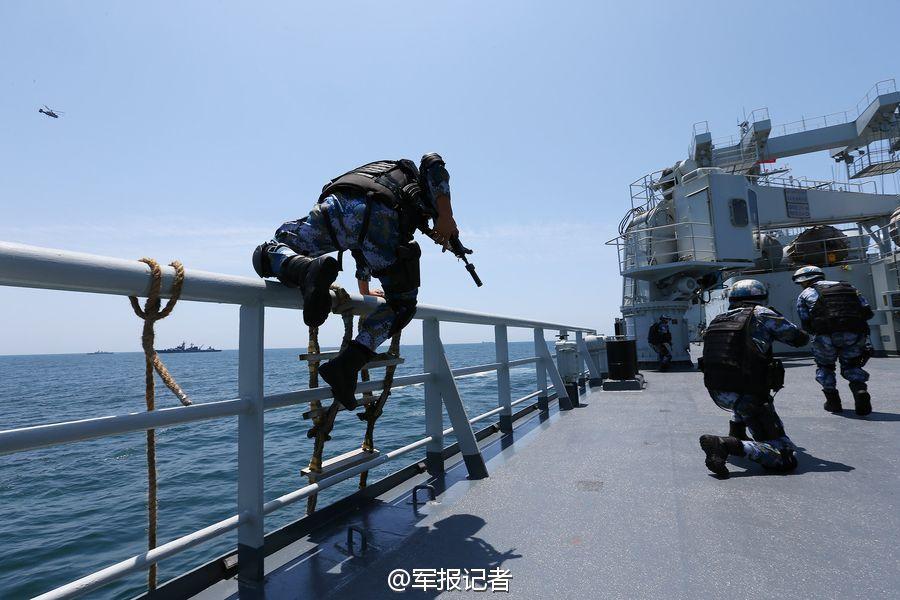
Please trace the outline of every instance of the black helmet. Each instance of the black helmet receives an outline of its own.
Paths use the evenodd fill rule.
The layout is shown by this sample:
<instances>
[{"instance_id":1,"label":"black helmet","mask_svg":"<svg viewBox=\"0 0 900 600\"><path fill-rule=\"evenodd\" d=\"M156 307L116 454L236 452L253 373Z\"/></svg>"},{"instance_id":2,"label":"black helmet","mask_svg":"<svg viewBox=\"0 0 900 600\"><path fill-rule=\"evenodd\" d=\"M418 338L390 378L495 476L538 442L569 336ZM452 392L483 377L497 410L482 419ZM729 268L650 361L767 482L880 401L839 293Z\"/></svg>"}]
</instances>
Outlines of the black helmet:
<instances>
[{"instance_id":1,"label":"black helmet","mask_svg":"<svg viewBox=\"0 0 900 600\"><path fill-rule=\"evenodd\" d=\"M763 304L768 298L768 289L762 282L752 279L744 279L736 282L732 285L728 297L730 304L744 303Z\"/></svg>"},{"instance_id":2,"label":"black helmet","mask_svg":"<svg viewBox=\"0 0 900 600\"><path fill-rule=\"evenodd\" d=\"M446 186L449 181L449 174L443 159L438 153L429 153L422 156L419 168L419 183L425 203L424 210L432 216L437 216L437 205L436 198L432 198L432 190L442 186Z\"/></svg>"},{"instance_id":3,"label":"black helmet","mask_svg":"<svg viewBox=\"0 0 900 600\"><path fill-rule=\"evenodd\" d=\"M437 153L428 153L423 155L421 159L419 169L420 173L425 173L434 166L438 165L441 167L445 167L445 163L442 157Z\"/></svg>"}]
</instances>

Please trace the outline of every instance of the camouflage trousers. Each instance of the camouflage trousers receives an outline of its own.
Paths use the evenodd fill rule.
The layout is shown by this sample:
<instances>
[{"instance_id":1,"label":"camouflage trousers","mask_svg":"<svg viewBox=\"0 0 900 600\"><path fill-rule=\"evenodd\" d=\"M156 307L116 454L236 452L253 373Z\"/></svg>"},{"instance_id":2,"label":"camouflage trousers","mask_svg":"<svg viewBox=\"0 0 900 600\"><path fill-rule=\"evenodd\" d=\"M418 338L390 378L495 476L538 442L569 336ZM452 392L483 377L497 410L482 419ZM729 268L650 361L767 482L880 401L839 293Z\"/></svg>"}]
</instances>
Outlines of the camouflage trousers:
<instances>
[{"instance_id":1,"label":"camouflage trousers","mask_svg":"<svg viewBox=\"0 0 900 600\"><path fill-rule=\"evenodd\" d=\"M312 258L342 250L360 251L364 260L364 265L357 264L357 279L369 280L371 271L377 272L386 269L397 260L397 248L401 242L401 238L398 215L395 211L378 202L372 202L369 224L365 238L360 245L359 237L363 224L366 207L365 199L332 195L315 205L307 217L285 223L277 230L268 253L272 269L277 273L286 259L297 254ZM374 351L379 345L390 337L397 315L389 304L382 304L361 322L356 341ZM388 291L391 285L390 277L381 274L378 278L385 288L385 299L388 303L397 302L415 302L418 289L400 293ZM334 240L329 232L328 221L334 234Z\"/></svg>"},{"instance_id":2,"label":"camouflage trousers","mask_svg":"<svg viewBox=\"0 0 900 600\"><path fill-rule=\"evenodd\" d=\"M658 344L650 344L653 349L656 353L658 357L659 365L662 366L666 366L670 363L672 359L672 355L670 351L668 343L660 343Z\"/></svg>"},{"instance_id":3,"label":"camouflage trousers","mask_svg":"<svg viewBox=\"0 0 900 600\"><path fill-rule=\"evenodd\" d=\"M869 379L869 375L861 366L862 359L867 343L867 335L851 332L838 332L831 334L821 334L814 337L811 348L817 366L816 379L825 390L836 389L836 361L840 362L840 371L843 378L850 382L863 383Z\"/></svg>"},{"instance_id":4,"label":"camouflage trousers","mask_svg":"<svg viewBox=\"0 0 900 600\"><path fill-rule=\"evenodd\" d=\"M745 423L753 441L742 441L747 458L767 468L776 469L781 469L787 466L785 458L792 455L796 447L787 434L774 439L760 439L760 433L754 431L753 426L754 407L758 404L759 400L753 395L727 391L709 390L710 395L716 404L722 408L733 411L732 420L738 423ZM776 413L774 417L779 425L783 428L779 417Z\"/></svg>"}]
</instances>

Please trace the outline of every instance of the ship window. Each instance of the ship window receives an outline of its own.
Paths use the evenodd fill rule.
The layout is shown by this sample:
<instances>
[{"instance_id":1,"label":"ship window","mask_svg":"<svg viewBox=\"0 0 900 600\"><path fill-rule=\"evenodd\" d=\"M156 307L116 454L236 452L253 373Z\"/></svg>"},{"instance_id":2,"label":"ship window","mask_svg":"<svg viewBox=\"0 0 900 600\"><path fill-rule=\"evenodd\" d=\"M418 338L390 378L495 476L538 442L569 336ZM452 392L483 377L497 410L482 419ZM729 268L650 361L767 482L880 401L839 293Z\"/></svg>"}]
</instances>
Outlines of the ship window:
<instances>
[{"instance_id":1,"label":"ship window","mask_svg":"<svg viewBox=\"0 0 900 600\"><path fill-rule=\"evenodd\" d=\"M739 227L744 227L748 225L749 219L747 201L742 198L733 198L730 202L731 221L734 226Z\"/></svg>"}]
</instances>

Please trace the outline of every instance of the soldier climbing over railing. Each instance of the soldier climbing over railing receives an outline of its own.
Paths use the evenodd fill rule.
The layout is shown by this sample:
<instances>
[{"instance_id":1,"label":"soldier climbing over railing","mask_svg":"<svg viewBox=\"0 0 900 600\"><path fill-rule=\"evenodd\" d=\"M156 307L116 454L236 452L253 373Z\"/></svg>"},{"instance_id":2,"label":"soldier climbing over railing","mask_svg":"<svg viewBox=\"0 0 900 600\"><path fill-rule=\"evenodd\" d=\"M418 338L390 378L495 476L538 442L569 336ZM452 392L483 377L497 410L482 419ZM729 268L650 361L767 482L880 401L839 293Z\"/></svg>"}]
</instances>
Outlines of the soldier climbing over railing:
<instances>
[{"instance_id":1,"label":"soldier climbing over railing","mask_svg":"<svg viewBox=\"0 0 900 600\"><path fill-rule=\"evenodd\" d=\"M335 400L350 410L356 407L355 392L359 371L374 355L376 347L407 325L415 314L419 283L419 259L422 251L412 237L416 229L427 231L432 239L446 249L458 245L458 231L451 204L448 172L440 155L432 153L423 156L418 168L408 159L376 161L354 169L326 183L317 203L306 217L285 223L277 230L273 239L257 247L253 256L253 266L260 277L276 277L286 285L300 288L304 303L304 322L311 327L317 327L324 322L331 309L330 287L340 270L342 253L349 249L356 262L360 293L383 296L387 302L365 318L355 339L344 347L339 355L320 367L319 372L333 390ZM370 291L369 284L372 274L380 280L384 291ZM429 218L436 222L432 231L427 228ZM339 251L338 259L323 255Z\"/></svg>"}]
</instances>

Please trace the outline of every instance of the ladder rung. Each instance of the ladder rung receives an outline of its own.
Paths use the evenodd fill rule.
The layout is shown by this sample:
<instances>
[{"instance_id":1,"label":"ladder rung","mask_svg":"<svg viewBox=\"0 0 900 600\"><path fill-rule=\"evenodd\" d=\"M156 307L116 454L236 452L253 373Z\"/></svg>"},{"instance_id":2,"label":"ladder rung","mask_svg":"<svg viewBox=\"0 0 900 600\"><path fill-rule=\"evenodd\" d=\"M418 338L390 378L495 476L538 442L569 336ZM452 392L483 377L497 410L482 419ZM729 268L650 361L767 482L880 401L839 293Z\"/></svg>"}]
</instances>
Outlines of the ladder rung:
<instances>
[{"instance_id":1,"label":"ladder rung","mask_svg":"<svg viewBox=\"0 0 900 600\"><path fill-rule=\"evenodd\" d=\"M389 355L380 355L368 363L362 368L367 369L373 369L402 364L406 361L400 357L393 357ZM329 360L337 356L340 353L337 351L332 351L328 352L303 354L299 354L299 360L312 362L317 361Z\"/></svg>"},{"instance_id":2,"label":"ladder rung","mask_svg":"<svg viewBox=\"0 0 900 600\"><path fill-rule=\"evenodd\" d=\"M301 418L308 420L319 416L327 411L326 407L319 408L321 409L310 410L303 413ZM377 395L368 396L364 395L362 396L357 396L358 400L358 404L357 408L371 404L378 399ZM345 410L341 405L338 410Z\"/></svg>"},{"instance_id":3,"label":"ladder rung","mask_svg":"<svg viewBox=\"0 0 900 600\"><path fill-rule=\"evenodd\" d=\"M406 361L400 357L389 357L385 358L377 357L375 359L366 364L363 368L366 369L373 369L380 368L402 364Z\"/></svg>"},{"instance_id":4,"label":"ladder rung","mask_svg":"<svg viewBox=\"0 0 900 600\"><path fill-rule=\"evenodd\" d=\"M359 448L330 459L323 462L321 472L312 472L307 468L301 469L301 475L309 478L309 482L313 483L323 478L339 473L376 458L381 454L376 448L371 453Z\"/></svg>"},{"instance_id":5,"label":"ladder rung","mask_svg":"<svg viewBox=\"0 0 900 600\"><path fill-rule=\"evenodd\" d=\"M326 352L303 354L299 354L299 361L319 361L332 359L338 355L340 351L330 351Z\"/></svg>"}]
</instances>

